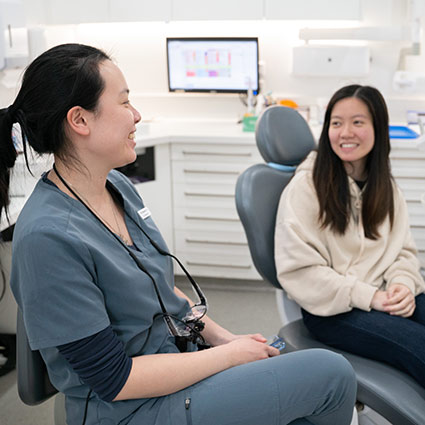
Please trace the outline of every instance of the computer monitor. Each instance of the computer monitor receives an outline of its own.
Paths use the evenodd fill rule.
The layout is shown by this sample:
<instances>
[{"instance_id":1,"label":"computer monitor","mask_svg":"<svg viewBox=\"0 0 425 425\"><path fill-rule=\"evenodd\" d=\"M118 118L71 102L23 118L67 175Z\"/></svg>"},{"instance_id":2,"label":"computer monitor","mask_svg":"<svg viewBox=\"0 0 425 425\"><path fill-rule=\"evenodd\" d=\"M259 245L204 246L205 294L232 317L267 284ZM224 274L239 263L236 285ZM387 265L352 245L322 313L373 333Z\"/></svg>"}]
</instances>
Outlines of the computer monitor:
<instances>
[{"instance_id":1,"label":"computer monitor","mask_svg":"<svg viewBox=\"0 0 425 425\"><path fill-rule=\"evenodd\" d=\"M251 88L254 94L259 93L258 38L167 38L166 42L169 91L200 92L241 93L245 93Z\"/></svg>"}]
</instances>

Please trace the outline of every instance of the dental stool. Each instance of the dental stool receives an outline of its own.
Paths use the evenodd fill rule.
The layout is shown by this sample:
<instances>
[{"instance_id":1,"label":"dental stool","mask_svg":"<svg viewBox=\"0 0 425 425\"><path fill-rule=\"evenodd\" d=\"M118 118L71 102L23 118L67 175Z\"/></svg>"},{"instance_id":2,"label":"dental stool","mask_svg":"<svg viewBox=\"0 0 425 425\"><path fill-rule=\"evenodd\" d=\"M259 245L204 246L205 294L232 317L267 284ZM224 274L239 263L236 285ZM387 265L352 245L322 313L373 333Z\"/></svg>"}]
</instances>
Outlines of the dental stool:
<instances>
[{"instance_id":1,"label":"dental stool","mask_svg":"<svg viewBox=\"0 0 425 425\"><path fill-rule=\"evenodd\" d=\"M26 404L32 406L38 405L55 396L54 413L54 425L66 425L65 400L65 396L56 389L51 383L48 376L46 366L38 350L34 351L30 348L21 311L18 307L17 324L17 386L20 399Z\"/></svg>"},{"instance_id":2,"label":"dental stool","mask_svg":"<svg viewBox=\"0 0 425 425\"><path fill-rule=\"evenodd\" d=\"M239 176L236 187L236 202L237 210L246 234L250 251L255 267L266 282L275 287L278 306L283 326L278 333L286 342L287 352L313 348L324 348L344 355L354 368L358 384L357 401L370 409L370 416L359 413L359 424L368 425L390 423L394 425L425 425L425 388L421 387L415 380L406 374L388 365L329 347L316 340L308 331L301 318L300 306L288 298L277 280L274 258L274 236L276 215L281 193L293 175L295 168L315 146L314 138L306 121L293 109L281 106L274 106L266 109L258 119L256 130L256 140L257 146L266 163L256 164L247 169ZM374 413L378 419L372 418Z\"/></svg>"}]
</instances>

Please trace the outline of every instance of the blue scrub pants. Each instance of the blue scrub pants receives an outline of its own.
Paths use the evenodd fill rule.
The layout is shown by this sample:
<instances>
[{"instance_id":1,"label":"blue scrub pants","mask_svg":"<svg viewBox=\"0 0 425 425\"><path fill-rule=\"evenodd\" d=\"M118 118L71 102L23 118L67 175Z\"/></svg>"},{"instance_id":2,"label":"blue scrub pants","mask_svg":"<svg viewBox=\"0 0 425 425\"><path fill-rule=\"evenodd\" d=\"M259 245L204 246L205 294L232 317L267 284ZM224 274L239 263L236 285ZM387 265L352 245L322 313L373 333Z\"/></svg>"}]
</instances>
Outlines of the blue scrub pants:
<instances>
[{"instance_id":1,"label":"blue scrub pants","mask_svg":"<svg viewBox=\"0 0 425 425\"><path fill-rule=\"evenodd\" d=\"M392 316L387 313L374 310L368 312L356 309L346 313L328 317L319 317L303 311L304 323L311 333L319 340L328 345L362 356L387 363L406 372L416 379L420 385L425 386L425 294L421 294L416 297L416 308L414 314L408 318L397 316Z\"/></svg>"},{"instance_id":2,"label":"blue scrub pants","mask_svg":"<svg viewBox=\"0 0 425 425\"><path fill-rule=\"evenodd\" d=\"M167 396L168 406L172 425L311 425L350 425L356 393L355 375L351 366L342 356L326 350L314 349L284 354L279 356L242 365L223 371L177 393Z\"/></svg>"}]
</instances>

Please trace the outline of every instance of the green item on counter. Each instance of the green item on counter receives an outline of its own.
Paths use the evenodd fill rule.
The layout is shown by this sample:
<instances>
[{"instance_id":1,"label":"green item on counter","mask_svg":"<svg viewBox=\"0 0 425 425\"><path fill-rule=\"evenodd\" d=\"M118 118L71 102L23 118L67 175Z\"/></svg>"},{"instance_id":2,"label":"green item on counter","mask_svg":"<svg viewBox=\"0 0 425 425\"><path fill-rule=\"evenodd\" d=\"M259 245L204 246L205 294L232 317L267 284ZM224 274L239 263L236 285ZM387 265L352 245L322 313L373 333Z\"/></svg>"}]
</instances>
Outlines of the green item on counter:
<instances>
[{"instance_id":1,"label":"green item on counter","mask_svg":"<svg viewBox=\"0 0 425 425\"><path fill-rule=\"evenodd\" d=\"M256 122L258 117L256 116L244 116L242 121L243 127L243 131L246 132L254 132L255 130Z\"/></svg>"}]
</instances>

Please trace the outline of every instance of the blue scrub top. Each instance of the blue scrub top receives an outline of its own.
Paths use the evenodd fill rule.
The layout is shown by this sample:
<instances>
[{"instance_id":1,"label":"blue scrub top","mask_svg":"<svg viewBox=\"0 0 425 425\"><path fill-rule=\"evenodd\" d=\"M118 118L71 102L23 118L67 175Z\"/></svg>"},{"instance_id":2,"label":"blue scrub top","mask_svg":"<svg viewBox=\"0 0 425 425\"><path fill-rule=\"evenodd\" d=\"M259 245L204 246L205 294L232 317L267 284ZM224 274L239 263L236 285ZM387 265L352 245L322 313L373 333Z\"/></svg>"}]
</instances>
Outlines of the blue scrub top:
<instances>
[{"instance_id":1,"label":"blue scrub top","mask_svg":"<svg viewBox=\"0 0 425 425\"><path fill-rule=\"evenodd\" d=\"M151 279L139 269L126 250L82 204L61 191L44 175L40 180L19 216L14 232L11 280L12 290L22 311L31 349L40 350L47 365L51 381L57 389L67 395L67 418L69 425L81 424L85 400L89 390L55 347L95 334L111 324L129 356L158 353L179 352L160 314L161 310ZM107 179L122 197L127 227L134 242L140 251L134 251L139 260L155 279L167 311L181 318L189 309L188 303L175 295L172 260L157 251L136 225L140 225L160 247L169 251L151 217L143 219L137 212L144 208L144 204L131 182L119 172L113 170ZM161 404L161 399L141 399L110 403L103 402L93 393L89 406L86 424L105 423L117 423L125 418L124 423L131 423L132 412L146 408L146 424L155 423Z\"/></svg>"}]
</instances>

